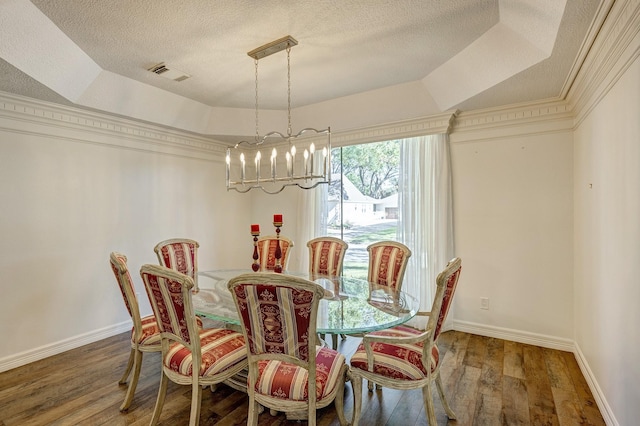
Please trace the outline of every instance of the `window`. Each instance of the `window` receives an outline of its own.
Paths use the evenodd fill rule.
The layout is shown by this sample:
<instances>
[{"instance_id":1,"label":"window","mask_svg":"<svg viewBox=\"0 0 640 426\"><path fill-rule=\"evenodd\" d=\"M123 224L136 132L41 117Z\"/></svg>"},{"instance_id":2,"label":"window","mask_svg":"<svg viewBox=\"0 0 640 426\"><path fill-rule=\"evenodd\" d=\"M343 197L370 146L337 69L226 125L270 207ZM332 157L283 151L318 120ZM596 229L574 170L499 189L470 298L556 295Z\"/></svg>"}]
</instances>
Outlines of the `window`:
<instances>
[{"instance_id":1,"label":"window","mask_svg":"<svg viewBox=\"0 0 640 426\"><path fill-rule=\"evenodd\" d=\"M383 240L398 240L398 188L400 153L400 140L363 144L332 149L332 182L329 188L327 212L327 235L341 238L349 244L344 260L343 275L367 279L368 255L366 247L373 242Z\"/></svg>"}]
</instances>

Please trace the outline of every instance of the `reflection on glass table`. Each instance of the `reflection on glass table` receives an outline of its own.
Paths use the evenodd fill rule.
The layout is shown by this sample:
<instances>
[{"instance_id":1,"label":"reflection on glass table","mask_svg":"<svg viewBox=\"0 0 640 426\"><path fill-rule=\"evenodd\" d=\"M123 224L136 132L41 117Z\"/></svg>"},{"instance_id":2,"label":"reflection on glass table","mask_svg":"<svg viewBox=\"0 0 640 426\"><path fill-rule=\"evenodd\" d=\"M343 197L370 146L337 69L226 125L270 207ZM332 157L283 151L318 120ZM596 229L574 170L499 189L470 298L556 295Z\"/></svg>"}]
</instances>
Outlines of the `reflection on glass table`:
<instances>
[{"instance_id":1,"label":"reflection on glass table","mask_svg":"<svg viewBox=\"0 0 640 426\"><path fill-rule=\"evenodd\" d=\"M359 334L387 328L406 322L415 315L418 309L418 300L409 294L392 290L361 279L346 277L335 277L311 276L307 273L286 272L289 274L309 279L323 286L325 290L325 297L320 303L317 324L317 332L323 334ZM254 273L249 270L217 270L198 272L199 291L193 295L193 304L197 315L232 324L240 324L234 303L227 287L228 280L243 273Z\"/></svg>"}]
</instances>

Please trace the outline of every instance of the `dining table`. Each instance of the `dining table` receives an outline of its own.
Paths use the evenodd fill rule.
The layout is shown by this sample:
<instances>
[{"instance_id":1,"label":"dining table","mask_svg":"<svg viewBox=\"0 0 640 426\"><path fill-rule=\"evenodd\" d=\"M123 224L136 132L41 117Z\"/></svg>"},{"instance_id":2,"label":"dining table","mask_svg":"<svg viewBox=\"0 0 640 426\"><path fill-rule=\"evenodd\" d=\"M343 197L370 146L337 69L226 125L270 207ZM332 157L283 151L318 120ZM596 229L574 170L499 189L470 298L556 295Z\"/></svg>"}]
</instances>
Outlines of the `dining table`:
<instances>
[{"instance_id":1,"label":"dining table","mask_svg":"<svg viewBox=\"0 0 640 426\"><path fill-rule=\"evenodd\" d=\"M403 291L397 291L385 286L369 282L365 279L345 276L335 277L311 274L307 272L296 272L287 271L283 273L307 279L322 286L325 294L319 305L317 323L317 334L347 335L360 334L388 328L404 323L416 315L420 304L417 298ZM255 273L250 270L234 269L199 271L197 275L197 289L192 296L193 305L196 315L234 325L240 325L240 320L231 294L226 285L230 279L245 273Z\"/></svg>"}]
</instances>

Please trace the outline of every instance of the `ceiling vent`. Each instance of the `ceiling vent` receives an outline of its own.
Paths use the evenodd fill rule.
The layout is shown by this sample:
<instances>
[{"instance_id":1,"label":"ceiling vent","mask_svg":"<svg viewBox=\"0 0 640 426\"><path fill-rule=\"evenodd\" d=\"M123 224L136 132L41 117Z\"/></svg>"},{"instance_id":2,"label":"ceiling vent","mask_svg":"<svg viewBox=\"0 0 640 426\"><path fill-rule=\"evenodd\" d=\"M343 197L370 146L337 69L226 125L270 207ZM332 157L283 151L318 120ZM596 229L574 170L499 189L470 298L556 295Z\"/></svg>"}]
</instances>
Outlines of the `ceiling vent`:
<instances>
[{"instance_id":1,"label":"ceiling vent","mask_svg":"<svg viewBox=\"0 0 640 426\"><path fill-rule=\"evenodd\" d=\"M165 63L162 62L155 65L147 70L156 74L171 80L177 81L179 82L185 80L191 76L187 74L172 67L168 67Z\"/></svg>"}]
</instances>

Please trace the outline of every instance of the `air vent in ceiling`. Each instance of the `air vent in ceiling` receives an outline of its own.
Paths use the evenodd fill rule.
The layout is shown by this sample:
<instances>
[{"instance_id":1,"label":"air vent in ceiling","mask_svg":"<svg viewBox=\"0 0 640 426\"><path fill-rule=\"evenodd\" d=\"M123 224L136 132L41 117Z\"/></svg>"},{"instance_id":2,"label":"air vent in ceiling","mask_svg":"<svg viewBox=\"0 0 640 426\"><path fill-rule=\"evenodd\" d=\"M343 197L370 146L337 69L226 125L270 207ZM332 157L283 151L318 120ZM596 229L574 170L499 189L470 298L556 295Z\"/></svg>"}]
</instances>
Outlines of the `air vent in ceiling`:
<instances>
[{"instance_id":1,"label":"air vent in ceiling","mask_svg":"<svg viewBox=\"0 0 640 426\"><path fill-rule=\"evenodd\" d=\"M179 82L185 80L191 76L187 74L172 67L168 67L165 63L162 62L155 65L147 70L156 74L171 80L177 81Z\"/></svg>"}]
</instances>

